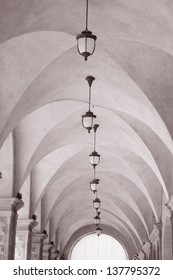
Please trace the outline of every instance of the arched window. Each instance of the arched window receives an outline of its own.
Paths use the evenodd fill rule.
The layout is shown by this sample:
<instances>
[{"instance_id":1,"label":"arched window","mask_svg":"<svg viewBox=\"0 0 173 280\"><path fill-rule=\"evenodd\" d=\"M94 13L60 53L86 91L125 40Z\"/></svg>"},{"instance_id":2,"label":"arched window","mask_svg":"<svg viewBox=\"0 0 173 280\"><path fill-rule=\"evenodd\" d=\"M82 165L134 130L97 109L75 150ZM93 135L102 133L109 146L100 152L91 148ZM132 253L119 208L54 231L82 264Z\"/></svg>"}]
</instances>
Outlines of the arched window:
<instances>
[{"instance_id":1,"label":"arched window","mask_svg":"<svg viewBox=\"0 0 173 280\"><path fill-rule=\"evenodd\" d=\"M101 234L99 237L95 234L90 234L84 237L83 237L76 243L72 249L70 259L75 260L123 260L128 259L127 254L125 250L121 244L115 239L111 236L106 234Z\"/></svg>"}]
</instances>

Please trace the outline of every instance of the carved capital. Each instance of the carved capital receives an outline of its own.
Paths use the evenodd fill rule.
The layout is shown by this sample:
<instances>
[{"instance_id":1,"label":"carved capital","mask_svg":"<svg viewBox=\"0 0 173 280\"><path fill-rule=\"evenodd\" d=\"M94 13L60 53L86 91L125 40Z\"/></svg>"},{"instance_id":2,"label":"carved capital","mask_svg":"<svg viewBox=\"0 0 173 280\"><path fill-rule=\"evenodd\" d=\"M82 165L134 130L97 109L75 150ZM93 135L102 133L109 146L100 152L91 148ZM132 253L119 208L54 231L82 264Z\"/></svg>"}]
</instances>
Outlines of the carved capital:
<instances>
[{"instance_id":1,"label":"carved capital","mask_svg":"<svg viewBox=\"0 0 173 280\"><path fill-rule=\"evenodd\" d=\"M33 228L38 225L38 222L33 220L34 219L28 219L24 220L26 219L22 220L24 219L19 219L17 222L17 231L32 231Z\"/></svg>"},{"instance_id":2,"label":"carved capital","mask_svg":"<svg viewBox=\"0 0 173 280\"><path fill-rule=\"evenodd\" d=\"M18 210L24 206L24 202L21 200L15 197L11 197L13 198L0 198L0 211L14 211L12 212L17 213Z\"/></svg>"}]
</instances>

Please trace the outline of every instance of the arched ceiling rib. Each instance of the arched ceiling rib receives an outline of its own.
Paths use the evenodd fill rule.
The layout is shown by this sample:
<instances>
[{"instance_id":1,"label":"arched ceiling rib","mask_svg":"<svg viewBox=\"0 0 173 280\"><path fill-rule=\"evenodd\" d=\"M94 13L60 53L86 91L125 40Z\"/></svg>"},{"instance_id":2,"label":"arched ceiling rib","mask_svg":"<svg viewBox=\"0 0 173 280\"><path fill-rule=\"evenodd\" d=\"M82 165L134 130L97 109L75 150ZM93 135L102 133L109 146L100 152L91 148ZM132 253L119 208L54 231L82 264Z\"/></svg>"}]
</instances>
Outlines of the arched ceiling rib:
<instances>
[{"instance_id":1,"label":"arched ceiling rib","mask_svg":"<svg viewBox=\"0 0 173 280\"><path fill-rule=\"evenodd\" d=\"M63 236L65 240L67 238L69 234L68 229L66 229L66 233L64 237L63 234L64 231L67 226L64 226L71 220L70 226L75 230L75 223L81 223L81 228L84 224L85 219L86 221L86 217L89 217L87 218L88 222L88 226L92 221L93 210L90 206L90 208L85 215L85 212L88 208L88 206L86 210L86 206L84 203L83 207L78 206L76 207L71 211L67 208L66 212L63 215L61 219L59 227L57 232L60 244L63 238ZM110 213L108 209L107 215L106 213L104 219L103 217L103 221L106 218L107 222L103 222L103 224L115 225L115 223L119 223L125 225L129 230L127 234L129 235L129 231L131 232L130 237L132 235L135 240L135 243L138 244L142 242L141 240L140 233L136 231L138 230L136 228L128 218L121 210L120 208L114 205L114 208L116 212L116 214ZM79 216L81 215L82 207L84 211L85 216L79 220ZM110 220L112 221L108 223L109 219L107 221L107 216L111 216L113 214L114 218ZM104 206L102 208L102 214L104 215L105 211ZM51 232L54 234L55 227L52 227L53 231ZM110 201L110 208L112 204L112 201Z\"/></svg>"},{"instance_id":2,"label":"arched ceiling rib","mask_svg":"<svg viewBox=\"0 0 173 280\"><path fill-rule=\"evenodd\" d=\"M102 162L101 166L101 170L107 170L108 167L110 172L111 171L119 173L130 179L144 194L149 201L150 205L153 210L153 211L157 221L157 216L156 211L148 191L144 185L142 181L136 172L126 163L121 158L117 157L113 157L111 153L107 150L106 154L101 148L100 150L102 152L103 158L105 158L104 162ZM83 173L91 169L90 165L89 164L85 158L87 159L90 150L88 148L86 151L80 152L76 155L70 158L66 163L62 165L51 180L52 180L51 184L57 179L64 174L73 173L75 174L78 169L77 177L81 172ZM106 159L106 155L110 158L108 159L110 160ZM112 165L113 167L110 166ZM82 170L81 168L82 165Z\"/></svg>"},{"instance_id":3,"label":"arched ceiling rib","mask_svg":"<svg viewBox=\"0 0 173 280\"><path fill-rule=\"evenodd\" d=\"M119 231L122 237L122 239L130 239L135 249L137 249L138 242L136 241L134 237L130 232L127 227L128 226L124 226L120 220L116 220L116 219L113 215L111 218L115 219L114 223L113 223L108 219L111 217L106 216L106 224L104 221L103 232L105 233L104 229L105 227L109 227L111 228L111 232L113 232L113 229ZM90 233L89 230L90 229L92 224L90 226L89 221L89 220L85 218L82 222L82 223L77 220L72 222L74 223L70 226L69 231L65 238L61 239L61 242L59 246L60 246L61 250L63 250L70 238L69 238L71 233L75 234L75 228L76 228L80 227L83 235L84 234L86 233L83 230L84 225L87 223L88 224L87 228L88 227L87 233ZM95 229L93 225L92 227L92 231L94 234ZM58 232L57 234L57 238L59 238ZM117 239L117 234L116 237ZM86 214L88 214L87 212ZM81 226L82 224L82 228ZM69 233L70 231L70 235ZM124 242L123 243L124 245Z\"/></svg>"},{"instance_id":4,"label":"arched ceiling rib","mask_svg":"<svg viewBox=\"0 0 173 280\"><path fill-rule=\"evenodd\" d=\"M130 3L126 0L119 0L115 2L112 0L108 2L104 0L100 0L98 5L97 0L90 2L90 26L98 36L100 42L109 42L111 37L115 36L119 38L134 39L132 40L142 41L172 53L173 41L172 29L173 29L171 9L173 8L171 1L166 1L166 2L154 0L146 0L145 2L133 0ZM1 40L2 42L16 36L33 31L46 30L56 30L65 32L74 36L80 32L84 27L85 1L75 0L72 2L65 0L62 2L55 0L51 0L48 2L45 0L30 1L30 3L26 0L19 0L17 4L12 0L5 1L1 0L1 20L0 24ZM103 14L106 19L106 21L103 21ZM104 30L108 31L110 32L102 32ZM60 15L57 13L61 11ZM112 26L115 28L108 28Z\"/></svg>"},{"instance_id":5,"label":"arched ceiling rib","mask_svg":"<svg viewBox=\"0 0 173 280\"><path fill-rule=\"evenodd\" d=\"M88 184L92 177L92 171L88 157L93 148L93 134L87 134L81 124L81 115L88 110L88 87L85 77L90 74L96 77L92 89L92 110L97 114L97 121L100 125L97 140L98 151L101 155L101 162L97 173L100 179L103 208L103 229L119 239L126 248L129 254L139 248L151 231L153 216L159 221L161 210L161 189L167 202L173 193L172 185L173 151L172 139L173 131L172 121L173 113L172 81L173 67L173 22L171 10L173 6L172 1L150 0L119 0L115 1L97 0L90 1L90 15L89 26L97 37L96 53L86 62L77 54L75 37L84 27L85 1L77 0L70 1L48 0L0 0L0 105L0 145L3 158L0 162L0 171L11 167L9 160L5 161L4 151L9 148L9 156L14 163L14 191L25 192L24 197L31 192L30 214L36 212L41 204L41 228L48 228L50 235L50 239L56 236L56 243L68 252L69 248L79 237L92 229L92 197ZM7 143L8 135L13 132L13 144L12 139ZM11 152L14 145L14 160ZM64 233L68 224L68 232Z\"/></svg>"},{"instance_id":6,"label":"arched ceiling rib","mask_svg":"<svg viewBox=\"0 0 173 280\"><path fill-rule=\"evenodd\" d=\"M3 133L6 135L9 129L13 129L16 125L16 122L20 121L22 117L24 117L35 109L53 101L62 100L74 100L87 101L87 96L81 96L81 88L86 89L87 85L84 86L84 79L88 74L88 66L95 68L96 78L99 77L95 82L96 86L96 91L93 95L93 103L98 106L102 106L109 109L113 110L113 108L133 116L151 127L168 146L171 152L173 150L171 145L172 143L169 135L164 124L152 105L138 87L133 82L107 54L98 48L96 60L100 60L99 55L99 50L101 51L100 56L107 56L106 61L102 60L102 68L100 68L100 64L96 67L89 63L85 67L84 65L76 54L76 48L71 49L66 54L62 55L49 64L34 80L21 97L12 111L8 119ZM109 82L109 86L107 87L108 82L102 84L106 77ZM76 60L69 59L74 54L76 56ZM115 72L113 78L111 75L112 71ZM67 62L69 68L65 70ZM78 67L81 64L82 70ZM145 114L145 119L143 118L143 114ZM105 92L109 93L105 96ZM95 88L93 85L93 91ZM106 70L106 75L104 70Z\"/></svg>"},{"instance_id":7,"label":"arched ceiling rib","mask_svg":"<svg viewBox=\"0 0 173 280\"><path fill-rule=\"evenodd\" d=\"M108 173L103 171L100 173L99 171L98 175L101 180L101 183L99 189L101 188L102 192L106 191L110 194L115 194L115 196L120 197L123 201L128 203L134 210L140 218L143 223L145 227L148 226L148 230L151 230L151 221L149 218L152 213L147 200L145 199L144 195L142 195L140 190L133 184L130 185L130 181L126 178L126 185L125 182L125 178L123 178L123 183L121 182L121 178L119 174L115 174L110 172ZM59 202L62 200L66 201L66 195L76 192L76 196L78 192L84 188L89 190L89 185L88 180L89 182L92 178L91 173L86 174L82 175L78 178L73 180L69 178L69 183L65 182L64 178L61 178L61 180L57 180L49 191L46 192L44 196L42 201L43 205L43 209L46 209L43 222L43 228L45 224L46 225L51 216L54 214L55 208L59 206ZM148 210L148 215L144 217L142 215L144 209ZM142 203L138 204L138 196L142 198ZM57 194L58 200L56 198L55 193ZM136 196L133 196L135 192ZM128 196L127 191L129 194Z\"/></svg>"},{"instance_id":8,"label":"arched ceiling rib","mask_svg":"<svg viewBox=\"0 0 173 280\"><path fill-rule=\"evenodd\" d=\"M60 185L56 185L56 189L50 189L50 191L46 192L45 196L42 201L44 209L46 209L45 212L45 216L46 220L43 220L43 227L45 227L49 219L54 215L56 207L58 210L61 200L64 204L66 202L66 198L72 193L75 193L75 196L78 196L79 189L81 193L82 192L84 188L85 190L89 190L89 185L88 181L91 177L92 180L91 174L88 174L88 176L81 176L79 180L79 178L71 182L71 184L70 184L65 187ZM121 191L120 189L119 191L119 186L113 179L111 180L107 177L109 176L104 177L99 174L99 178L100 178L102 182L100 188L99 186L99 191L101 191L101 196L105 196L106 198L106 191L109 195L115 193L115 197L120 199L121 200L126 204L125 209L129 205L134 211L138 216L143 224L148 233L148 229L146 223L143 218L142 214L140 210L140 205L138 206L134 200L124 192L123 191L123 187ZM56 192L58 199L56 200L54 195ZM55 214L55 219L59 219L58 218ZM88 200L89 204L90 206L90 200L89 202ZM51 205L50 203L51 200ZM128 200L128 205L127 203Z\"/></svg>"}]
</instances>

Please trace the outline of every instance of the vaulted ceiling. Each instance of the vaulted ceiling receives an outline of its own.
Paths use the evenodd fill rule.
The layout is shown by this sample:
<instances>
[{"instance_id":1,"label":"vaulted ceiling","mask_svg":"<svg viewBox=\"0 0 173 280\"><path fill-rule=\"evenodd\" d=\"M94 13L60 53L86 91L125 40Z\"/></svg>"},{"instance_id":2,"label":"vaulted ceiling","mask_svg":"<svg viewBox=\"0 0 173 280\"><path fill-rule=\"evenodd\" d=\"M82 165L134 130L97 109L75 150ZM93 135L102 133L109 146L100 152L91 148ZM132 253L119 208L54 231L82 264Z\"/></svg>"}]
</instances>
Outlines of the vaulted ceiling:
<instances>
[{"instance_id":1,"label":"vaulted ceiling","mask_svg":"<svg viewBox=\"0 0 173 280\"><path fill-rule=\"evenodd\" d=\"M14 195L18 192L22 193L25 205L19 216L22 219L30 217L35 213L38 217L40 230L47 229L50 241L54 240L61 250L68 250L79 237L95 229L93 219L95 212L92 203L94 196L89 189L89 183L93 178L93 171L89 161L89 155L93 148L93 133L88 134L81 124L81 115L88 110L88 85L84 78L89 75L96 77L92 87L92 110L97 116L96 121L100 126L97 132L97 150L101 155L101 162L97 169L97 175L100 179L99 194L101 201L101 222L103 231L117 238L125 247L131 257L147 239L152 230L153 221L160 222L161 208L161 192L167 203L173 193L173 145L172 141L173 131L173 53L173 2L169 0L89 0L89 28L97 37L96 51L86 62L78 53L76 47L76 37L85 27L85 0L0 0L0 154L0 169L3 175L0 193L2 197Z\"/></svg>"}]
</instances>

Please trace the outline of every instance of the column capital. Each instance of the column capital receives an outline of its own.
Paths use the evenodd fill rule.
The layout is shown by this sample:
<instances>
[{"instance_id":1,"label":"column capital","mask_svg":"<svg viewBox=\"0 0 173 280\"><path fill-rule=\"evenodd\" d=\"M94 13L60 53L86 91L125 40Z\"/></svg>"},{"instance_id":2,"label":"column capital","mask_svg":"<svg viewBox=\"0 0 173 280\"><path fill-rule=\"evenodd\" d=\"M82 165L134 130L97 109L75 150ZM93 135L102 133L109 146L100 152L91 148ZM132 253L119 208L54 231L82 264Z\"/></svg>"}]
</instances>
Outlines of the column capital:
<instances>
[{"instance_id":1,"label":"column capital","mask_svg":"<svg viewBox=\"0 0 173 280\"><path fill-rule=\"evenodd\" d=\"M151 248L152 246L152 241L149 239L147 239L147 241L150 245Z\"/></svg>"},{"instance_id":2,"label":"column capital","mask_svg":"<svg viewBox=\"0 0 173 280\"><path fill-rule=\"evenodd\" d=\"M29 231L27 230L32 231L32 229L38 225L38 222L32 219L18 219L17 224L17 230L22 231L26 231L24 230Z\"/></svg>"},{"instance_id":3,"label":"column capital","mask_svg":"<svg viewBox=\"0 0 173 280\"><path fill-rule=\"evenodd\" d=\"M162 234L162 221L158 222L157 221L154 225L154 227L158 230L159 236L160 238Z\"/></svg>"},{"instance_id":4,"label":"column capital","mask_svg":"<svg viewBox=\"0 0 173 280\"><path fill-rule=\"evenodd\" d=\"M46 252L54 248L54 245L52 244L44 243L43 246L43 251L47 251Z\"/></svg>"},{"instance_id":5,"label":"column capital","mask_svg":"<svg viewBox=\"0 0 173 280\"><path fill-rule=\"evenodd\" d=\"M31 233L32 237L32 241L31 258L33 260L37 260L42 259L43 251L42 253L43 249L43 241L49 236L46 233L34 232Z\"/></svg>"},{"instance_id":6,"label":"column capital","mask_svg":"<svg viewBox=\"0 0 173 280\"><path fill-rule=\"evenodd\" d=\"M170 217L173 217L173 209L169 204L165 204L167 212L170 214Z\"/></svg>"},{"instance_id":7,"label":"column capital","mask_svg":"<svg viewBox=\"0 0 173 280\"><path fill-rule=\"evenodd\" d=\"M143 245L142 248L145 253L147 253L148 249L149 251L152 246L152 243L149 239L147 240L146 241Z\"/></svg>"},{"instance_id":8,"label":"column capital","mask_svg":"<svg viewBox=\"0 0 173 280\"><path fill-rule=\"evenodd\" d=\"M56 260L58 258L59 254L59 252L55 251L53 252L51 252L51 260Z\"/></svg>"},{"instance_id":9,"label":"column capital","mask_svg":"<svg viewBox=\"0 0 173 280\"><path fill-rule=\"evenodd\" d=\"M18 210L24 206L24 202L21 200L15 197L10 197L12 198L0 198L0 211L12 211L16 213Z\"/></svg>"},{"instance_id":10,"label":"column capital","mask_svg":"<svg viewBox=\"0 0 173 280\"><path fill-rule=\"evenodd\" d=\"M160 238L162 229L162 222L158 222L157 224L157 222L153 224L153 229L149 237L150 242L152 243L156 242L154 241L158 239L156 238Z\"/></svg>"},{"instance_id":11,"label":"column capital","mask_svg":"<svg viewBox=\"0 0 173 280\"><path fill-rule=\"evenodd\" d=\"M31 257L31 235L33 227L37 225L37 222L32 219L20 219L17 221L16 234L16 242L15 255L15 259L19 260L23 260L30 259Z\"/></svg>"},{"instance_id":12,"label":"column capital","mask_svg":"<svg viewBox=\"0 0 173 280\"><path fill-rule=\"evenodd\" d=\"M159 233L162 229L162 222L160 221L161 222L157 222L154 224L155 226L159 231Z\"/></svg>"},{"instance_id":13,"label":"column capital","mask_svg":"<svg viewBox=\"0 0 173 280\"><path fill-rule=\"evenodd\" d=\"M34 243L38 243L37 242L39 243L42 239L42 243L48 236L49 235L42 233L36 232L32 232L32 239Z\"/></svg>"},{"instance_id":14,"label":"column capital","mask_svg":"<svg viewBox=\"0 0 173 280\"><path fill-rule=\"evenodd\" d=\"M167 204L168 206L169 204L169 206L173 211L173 195Z\"/></svg>"},{"instance_id":15,"label":"column capital","mask_svg":"<svg viewBox=\"0 0 173 280\"><path fill-rule=\"evenodd\" d=\"M0 259L14 259L15 247L16 228L17 222L17 218L18 216L17 211L24 205L23 201L15 197L11 197L13 198L0 198L0 218L1 246Z\"/></svg>"},{"instance_id":16,"label":"column capital","mask_svg":"<svg viewBox=\"0 0 173 280\"><path fill-rule=\"evenodd\" d=\"M49 243L44 243L43 246L43 259L46 260L50 260L51 258L51 250L55 247L54 244L55 243L50 242L52 243L47 244Z\"/></svg>"}]
</instances>

